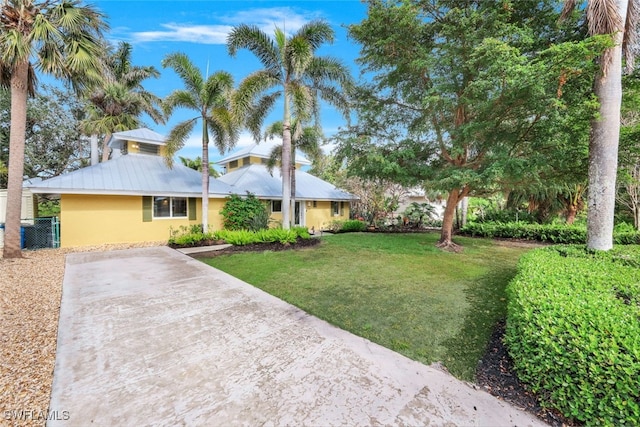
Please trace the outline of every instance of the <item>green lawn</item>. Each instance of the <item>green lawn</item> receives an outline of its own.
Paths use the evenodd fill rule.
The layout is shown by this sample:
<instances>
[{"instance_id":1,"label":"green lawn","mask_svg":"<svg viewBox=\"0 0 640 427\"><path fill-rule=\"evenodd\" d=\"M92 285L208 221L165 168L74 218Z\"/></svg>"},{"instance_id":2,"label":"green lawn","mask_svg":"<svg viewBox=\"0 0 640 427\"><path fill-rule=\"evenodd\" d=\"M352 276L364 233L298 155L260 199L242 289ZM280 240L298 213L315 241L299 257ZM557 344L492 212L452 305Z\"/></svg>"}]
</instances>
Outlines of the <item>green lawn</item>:
<instances>
[{"instance_id":1,"label":"green lawn","mask_svg":"<svg viewBox=\"0 0 640 427\"><path fill-rule=\"evenodd\" d=\"M495 322L505 316L506 304L504 289L515 273L517 260L526 249L497 246L491 240L464 238L455 239L466 248L462 254L446 253L435 248L438 234L400 234L350 233L323 237L322 245L311 248L293 251L271 251L223 255L203 261L251 284L343 329L366 338L426 364L441 360L451 373L462 379L473 380L477 363L482 356Z\"/></svg>"}]
</instances>

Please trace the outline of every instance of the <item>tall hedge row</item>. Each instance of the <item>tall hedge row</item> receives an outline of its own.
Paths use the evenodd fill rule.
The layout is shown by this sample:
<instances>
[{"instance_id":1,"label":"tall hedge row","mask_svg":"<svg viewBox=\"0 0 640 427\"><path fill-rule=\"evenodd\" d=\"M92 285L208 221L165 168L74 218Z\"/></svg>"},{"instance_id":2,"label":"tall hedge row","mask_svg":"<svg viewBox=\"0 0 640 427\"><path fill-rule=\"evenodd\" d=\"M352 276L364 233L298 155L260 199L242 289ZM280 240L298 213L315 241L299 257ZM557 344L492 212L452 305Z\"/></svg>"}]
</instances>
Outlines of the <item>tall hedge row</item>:
<instances>
[{"instance_id":1,"label":"tall hedge row","mask_svg":"<svg viewBox=\"0 0 640 427\"><path fill-rule=\"evenodd\" d=\"M581 246L558 246L531 251L520 259L518 274L508 286L508 314L505 340L519 376L535 392L542 396L545 404L559 409L565 416L579 420L589 425L640 425L640 246L617 247L606 253L590 254Z\"/></svg>"}]
</instances>

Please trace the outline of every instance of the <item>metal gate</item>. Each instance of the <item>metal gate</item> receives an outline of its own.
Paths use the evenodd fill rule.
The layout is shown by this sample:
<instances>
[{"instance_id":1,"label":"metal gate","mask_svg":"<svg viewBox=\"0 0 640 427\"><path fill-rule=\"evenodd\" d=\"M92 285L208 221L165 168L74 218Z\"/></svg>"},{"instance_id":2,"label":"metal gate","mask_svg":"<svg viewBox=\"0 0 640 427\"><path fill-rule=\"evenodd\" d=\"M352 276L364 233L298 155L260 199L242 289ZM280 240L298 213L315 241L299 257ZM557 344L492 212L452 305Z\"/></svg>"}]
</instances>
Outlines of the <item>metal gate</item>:
<instances>
[{"instance_id":1,"label":"metal gate","mask_svg":"<svg viewBox=\"0 0 640 427\"><path fill-rule=\"evenodd\" d=\"M60 222L58 217L42 217L27 221L32 224L23 224L22 228L23 234L23 249L32 250L46 248L60 248Z\"/></svg>"}]
</instances>

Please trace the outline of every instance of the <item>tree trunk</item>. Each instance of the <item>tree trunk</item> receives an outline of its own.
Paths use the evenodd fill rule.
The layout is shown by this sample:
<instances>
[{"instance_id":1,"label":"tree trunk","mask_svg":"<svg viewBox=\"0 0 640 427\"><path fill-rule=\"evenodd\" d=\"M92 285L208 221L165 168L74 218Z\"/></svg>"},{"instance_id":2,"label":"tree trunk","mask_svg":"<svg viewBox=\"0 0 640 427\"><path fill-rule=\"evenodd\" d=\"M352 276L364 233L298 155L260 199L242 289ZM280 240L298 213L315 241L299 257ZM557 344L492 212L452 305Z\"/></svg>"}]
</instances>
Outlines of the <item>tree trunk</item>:
<instances>
[{"instance_id":1,"label":"tree trunk","mask_svg":"<svg viewBox=\"0 0 640 427\"><path fill-rule=\"evenodd\" d=\"M295 219L295 215L296 195L295 197L296 189L296 179L295 172L296 174L295 155L295 147L292 143L291 156L291 205L293 208L293 212L292 221L293 225L296 225Z\"/></svg>"},{"instance_id":2,"label":"tree trunk","mask_svg":"<svg viewBox=\"0 0 640 427\"><path fill-rule=\"evenodd\" d=\"M98 145L98 135L93 133L90 137L90 163L92 166L98 164L99 160Z\"/></svg>"},{"instance_id":3,"label":"tree trunk","mask_svg":"<svg viewBox=\"0 0 640 427\"><path fill-rule=\"evenodd\" d=\"M613 246L613 234L619 135L620 131L620 111L622 95L621 81L622 65L622 48L623 30L614 35L615 46L609 49L611 59L609 64L600 64L608 70L595 78L594 91L600 104L599 111L599 119L592 121L589 149L589 162L588 173L589 177L588 194L587 227L587 248L595 250L610 250ZM617 0L617 8L623 24L626 20L628 0ZM603 55L602 61L606 60L607 55Z\"/></svg>"},{"instance_id":4,"label":"tree trunk","mask_svg":"<svg viewBox=\"0 0 640 427\"><path fill-rule=\"evenodd\" d=\"M640 231L640 206L638 205L637 204L634 208L634 224L637 231Z\"/></svg>"},{"instance_id":5,"label":"tree trunk","mask_svg":"<svg viewBox=\"0 0 640 427\"><path fill-rule=\"evenodd\" d=\"M209 141L207 123L203 117L202 155L202 225L203 232L208 232L209 190L209 174L208 167L204 166L209 164L209 158L208 147Z\"/></svg>"},{"instance_id":6,"label":"tree trunk","mask_svg":"<svg viewBox=\"0 0 640 427\"><path fill-rule=\"evenodd\" d=\"M571 204L567 207L567 211L566 224L571 226L574 222L577 214L578 208L576 205Z\"/></svg>"},{"instance_id":7,"label":"tree trunk","mask_svg":"<svg viewBox=\"0 0 640 427\"><path fill-rule=\"evenodd\" d=\"M443 215L441 237L438 243L438 247L449 248L454 246L452 239L453 225L455 217L456 208L459 200L460 190L458 189L453 189L449 191Z\"/></svg>"},{"instance_id":8,"label":"tree trunk","mask_svg":"<svg viewBox=\"0 0 640 427\"><path fill-rule=\"evenodd\" d=\"M108 146L108 144L111 138L112 134L113 133L107 133L104 138L103 141L102 148L103 146L102 157L102 162L108 161L109 159L110 154L111 150Z\"/></svg>"},{"instance_id":9,"label":"tree trunk","mask_svg":"<svg viewBox=\"0 0 640 427\"><path fill-rule=\"evenodd\" d=\"M291 217L291 131L288 94L285 88L284 101L283 139L282 148L282 154L281 159L282 165L282 212L283 218L282 225L283 229L290 229Z\"/></svg>"},{"instance_id":10,"label":"tree trunk","mask_svg":"<svg viewBox=\"0 0 640 427\"><path fill-rule=\"evenodd\" d=\"M22 202L22 190L24 170L24 158L27 111L28 81L28 71L29 65L28 60L17 64L13 70L10 82L11 86L11 118L8 174L7 201L3 258L21 258L21 225L20 221Z\"/></svg>"}]
</instances>

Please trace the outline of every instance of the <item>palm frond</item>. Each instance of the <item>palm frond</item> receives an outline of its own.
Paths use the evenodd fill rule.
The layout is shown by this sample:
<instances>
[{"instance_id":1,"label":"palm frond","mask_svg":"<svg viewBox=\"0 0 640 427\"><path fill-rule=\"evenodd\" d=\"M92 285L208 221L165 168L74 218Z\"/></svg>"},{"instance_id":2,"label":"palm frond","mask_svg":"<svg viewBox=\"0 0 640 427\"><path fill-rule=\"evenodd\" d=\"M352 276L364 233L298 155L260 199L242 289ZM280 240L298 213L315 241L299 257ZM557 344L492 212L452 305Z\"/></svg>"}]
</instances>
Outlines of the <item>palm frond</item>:
<instances>
[{"instance_id":1,"label":"palm frond","mask_svg":"<svg viewBox=\"0 0 640 427\"><path fill-rule=\"evenodd\" d=\"M624 31L624 23L618 9L617 0L590 0L587 4L586 12L589 34L594 35L613 34L619 32Z\"/></svg>"},{"instance_id":2,"label":"palm frond","mask_svg":"<svg viewBox=\"0 0 640 427\"><path fill-rule=\"evenodd\" d=\"M625 60L625 73L628 74L632 73L635 67L635 58L638 52L638 33L637 29L640 22L640 0L629 0L625 25L625 30L623 40L623 53Z\"/></svg>"},{"instance_id":3,"label":"palm frond","mask_svg":"<svg viewBox=\"0 0 640 427\"><path fill-rule=\"evenodd\" d=\"M274 40L256 26L252 26L244 24L232 29L227 38L227 48L230 55L234 57L239 49L247 49L253 53L259 60L265 68L275 75L280 75L280 55L279 50Z\"/></svg>"},{"instance_id":4,"label":"palm frond","mask_svg":"<svg viewBox=\"0 0 640 427\"><path fill-rule=\"evenodd\" d=\"M250 132L256 142L259 142L261 137L261 128L267 115L270 113L277 100L281 97L282 92L278 91L260 97L257 101L248 108L245 115L245 123L247 128Z\"/></svg>"},{"instance_id":5,"label":"palm frond","mask_svg":"<svg viewBox=\"0 0 640 427\"><path fill-rule=\"evenodd\" d=\"M171 115L174 109L179 107L186 108L194 110L199 111L199 106L198 101L190 91L184 90L175 90L167 96L164 100L163 105L163 110L167 116Z\"/></svg>"},{"instance_id":6,"label":"palm frond","mask_svg":"<svg viewBox=\"0 0 640 427\"><path fill-rule=\"evenodd\" d=\"M292 115L303 122L308 121L311 117L312 113L311 108L314 104L314 100L310 88L299 81L294 81L289 84L287 95L291 97L292 103Z\"/></svg>"},{"instance_id":7,"label":"palm frond","mask_svg":"<svg viewBox=\"0 0 640 427\"><path fill-rule=\"evenodd\" d=\"M251 111L257 103L256 99L263 96L264 92L274 87L279 86L280 81L267 70L260 70L251 74L244 79L234 94L232 102L235 113L239 117L247 115Z\"/></svg>"},{"instance_id":8,"label":"palm frond","mask_svg":"<svg viewBox=\"0 0 640 427\"><path fill-rule=\"evenodd\" d=\"M203 77L201 71L189 60L188 56L181 52L177 52L168 55L163 59L161 63L164 68L172 68L183 82L187 90L195 95L200 93L204 85Z\"/></svg>"},{"instance_id":9,"label":"palm frond","mask_svg":"<svg viewBox=\"0 0 640 427\"><path fill-rule=\"evenodd\" d=\"M302 26L292 38L301 37L308 41L313 51L317 50L323 43L333 43L335 35L334 31L328 23L322 20L314 20Z\"/></svg>"},{"instance_id":10,"label":"palm frond","mask_svg":"<svg viewBox=\"0 0 640 427\"><path fill-rule=\"evenodd\" d=\"M173 158L176 152L180 150L184 145L189 136L193 130L198 118L193 118L182 122L174 126L167 137L165 149L165 160L168 166L172 168L173 162Z\"/></svg>"},{"instance_id":11,"label":"palm frond","mask_svg":"<svg viewBox=\"0 0 640 427\"><path fill-rule=\"evenodd\" d=\"M304 73L311 62L313 57L313 51L311 45L306 40L301 37L293 37L287 44L284 57L284 66L287 74L295 76L294 78L299 78Z\"/></svg>"}]
</instances>

